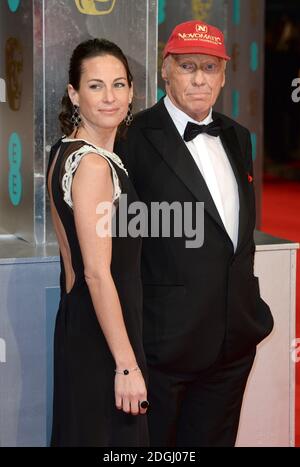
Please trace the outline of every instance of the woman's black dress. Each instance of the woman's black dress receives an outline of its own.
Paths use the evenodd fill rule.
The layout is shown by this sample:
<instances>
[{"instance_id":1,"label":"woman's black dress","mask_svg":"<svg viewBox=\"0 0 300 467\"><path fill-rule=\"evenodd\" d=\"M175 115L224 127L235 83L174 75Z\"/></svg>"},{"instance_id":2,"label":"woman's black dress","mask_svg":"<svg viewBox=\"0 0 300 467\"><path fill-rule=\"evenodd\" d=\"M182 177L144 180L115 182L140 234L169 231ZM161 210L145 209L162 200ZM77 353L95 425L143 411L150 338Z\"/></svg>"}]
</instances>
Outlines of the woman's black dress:
<instances>
[{"instance_id":1,"label":"woman's black dress","mask_svg":"<svg viewBox=\"0 0 300 467\"><path fill-rule=\"evenodd\" d=\"M66 293L64 266L61 259L61 298L55 326L54 359L54 402L51 446L148 446L148 436L146 415L133 416L116 409L114 391L115 363L98 322L84 274L84 268L71 205L71 188L72 178L82 158L88 153L97 153L109 162L114 180L115 197L121 196L115 201L116 209L115 215L118 223L121 199L127 196L127 204L137 201L137 195L119 159L113 154L109 153L82 140L71 140L66 138L61 141L51 179L51 188L54 204L65 231L70 248L72 265L75 275L75 281L70 293ZM118 293L129 338L139 365L145 377L145 359L142 343L142 288L140 274L141 237L120 236L116 235L112 240L112 251L111 272ZM48 173L57 153L57 144L51 152ZM131 221L129 214L127 222Z\"/></svg>"}]
</instances>

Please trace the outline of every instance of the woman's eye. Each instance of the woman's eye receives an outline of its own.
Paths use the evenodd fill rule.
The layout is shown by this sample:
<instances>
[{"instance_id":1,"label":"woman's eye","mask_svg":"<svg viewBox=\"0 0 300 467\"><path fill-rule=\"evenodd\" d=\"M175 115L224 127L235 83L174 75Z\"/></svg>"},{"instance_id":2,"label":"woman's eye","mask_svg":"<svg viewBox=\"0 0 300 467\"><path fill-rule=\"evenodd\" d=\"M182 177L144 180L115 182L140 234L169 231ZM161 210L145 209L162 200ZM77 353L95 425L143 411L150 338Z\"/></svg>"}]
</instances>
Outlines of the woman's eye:
<instances>
[{"instance_id":1,"label":"woman's eye","mask_svg":"<svg viewBox=\"0 0 300 467\"><path fill-rule=\"evenodd\" d=\"M118 82L113 85L117 88L121 88L125 87L125 83L121 82Z\"/></svg>"},{"instance_id":2,"label":"woman's eye","mask_svg":"<svg viewBox=\"0 0 300 467\"><path fill-rule=\"evenodd\" d=\"M96 90L94 89L98 89L102 86L99 84L92 84L90 85L90 89Z\"/></svg>"}]
</instances>

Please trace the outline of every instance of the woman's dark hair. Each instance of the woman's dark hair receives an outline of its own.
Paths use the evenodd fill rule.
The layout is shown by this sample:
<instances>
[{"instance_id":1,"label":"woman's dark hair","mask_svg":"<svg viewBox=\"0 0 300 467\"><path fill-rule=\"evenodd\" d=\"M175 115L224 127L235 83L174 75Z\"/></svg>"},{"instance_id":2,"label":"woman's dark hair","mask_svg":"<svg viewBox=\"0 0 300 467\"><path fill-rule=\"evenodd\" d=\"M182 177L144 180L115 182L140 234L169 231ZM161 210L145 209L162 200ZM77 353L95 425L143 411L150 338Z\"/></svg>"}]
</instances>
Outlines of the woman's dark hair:
<instances>
[{"instance_id":1,"label":"woman's dark hair","mask_svg":"<svg viewBox=\"0 0 300 467\"><path fill-rule=\"evenodd\" d=\"M115 44L105 39L96 39L91 39L81 43L75 48L70 59L69 72L69 82L75 90L79 90L80 83L82 72L82 64L84 60L98 56L110 55L120 60L124 65L126 72L129 86L131 87L133 79L129 67L127 59L120 48ZM73 112L73 105L66 89L66 91L62 99L62 109L59 118L62 132L68 136L73 131L74 126L71 120Z\"/></svg>"}]
</instances>

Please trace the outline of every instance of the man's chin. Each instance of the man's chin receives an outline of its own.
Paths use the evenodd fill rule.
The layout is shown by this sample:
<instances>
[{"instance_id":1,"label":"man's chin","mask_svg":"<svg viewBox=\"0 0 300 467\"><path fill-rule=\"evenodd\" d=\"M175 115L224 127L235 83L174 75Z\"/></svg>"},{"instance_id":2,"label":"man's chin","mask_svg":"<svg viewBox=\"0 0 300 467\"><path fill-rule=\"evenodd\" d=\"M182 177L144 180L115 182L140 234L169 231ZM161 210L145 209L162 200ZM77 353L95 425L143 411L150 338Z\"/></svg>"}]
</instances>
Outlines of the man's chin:
<instances>
[{"instance_id":1,"label":"man's chin","mask_svg":"<svg viewBox=\"0 0 300 467\"><path fill-rule=\"evenodd\" d=\"M208 116L211 107L209 106L204 106L206 107L197 108L197 107L192 109L188 112L186 113L192 118L197 121L200 121L204 119Z\"/></svg>"}]
</instances>

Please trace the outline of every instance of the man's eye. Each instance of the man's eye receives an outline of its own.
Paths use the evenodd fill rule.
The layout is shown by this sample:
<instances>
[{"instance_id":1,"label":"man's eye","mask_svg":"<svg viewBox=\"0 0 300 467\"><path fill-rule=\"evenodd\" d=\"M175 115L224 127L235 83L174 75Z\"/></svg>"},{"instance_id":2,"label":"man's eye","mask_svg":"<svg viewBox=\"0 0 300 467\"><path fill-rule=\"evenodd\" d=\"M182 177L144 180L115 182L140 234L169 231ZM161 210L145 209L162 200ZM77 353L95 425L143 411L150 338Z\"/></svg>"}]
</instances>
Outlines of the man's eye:
<instances>
[{"instance_id":1,"label":"man's eye","mask_svg":"<svg viewBox=\"0 0 300 467\"><path fill-rule=\"evenodd\" d=\"M204 65L204 70L209 72L210 71L216 71L218 69L218 65L214 63L208 63Z\"/></svg>"},{"instance_id":2,"label":"man's eye","mask_svg":"<svg viewBox=\"0 0 300 467\"><path fill-rule=\"evenodd\" d=\"M185 71L192 71L196 68L195 67L193 64L189 63L183 63L179 66Z\"/></svg>"}]
</instances>

